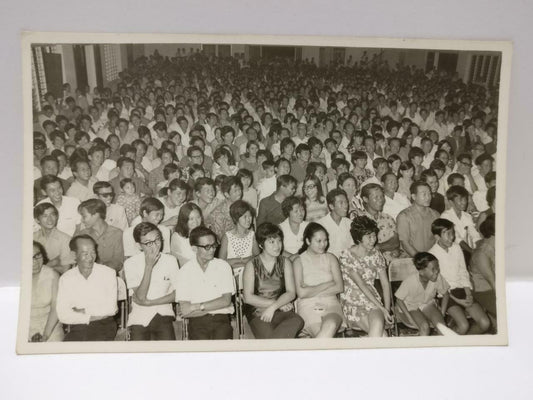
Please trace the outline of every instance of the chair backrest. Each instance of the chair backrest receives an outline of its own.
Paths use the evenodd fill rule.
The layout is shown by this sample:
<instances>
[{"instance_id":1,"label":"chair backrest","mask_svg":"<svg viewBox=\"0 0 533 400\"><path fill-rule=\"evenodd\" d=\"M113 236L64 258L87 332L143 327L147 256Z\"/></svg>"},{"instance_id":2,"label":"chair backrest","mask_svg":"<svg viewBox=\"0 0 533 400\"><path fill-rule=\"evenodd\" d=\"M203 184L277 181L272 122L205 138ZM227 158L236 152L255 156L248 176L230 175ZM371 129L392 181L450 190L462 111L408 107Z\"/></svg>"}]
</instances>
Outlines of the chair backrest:
<instances>
[{"instance_id":1,"label":"chair backrest","mask_svg":"<svg viewBox=\"0 0 533 400\"><path fill-rule=\"evenodd\" d=\"M243 289L243 277L244 267L239 268L235 269L234 268L233 272L235 280L237 286L237 290L242 291Z\"/></svg>"},{"instance_id":2,"label":"chair backrest","mask_svg":"<svg viewBox=\"0 0 533 400\"><path fill-rule=\"evenodd\" d=\"M409 276L417 272L416 267L415 267L411 258L403 258L401 259L393 259L390 264L389 269L389 281L394 282L402 281Z\"/></svg>"},{"instance_id":3,"label":"chair backrest","mask_svg":"<svg viewBox=\"0 0 533 400\"><path fill-rule=\"evenodd\" d=\"M393 259L390 263L388 271L389 279L391 286L392 290L392 294L394 297L394 293L404 279L417 272L416 267L415 267L411 258L402 258L400 259Z\"/></svg>"}]
</instances>

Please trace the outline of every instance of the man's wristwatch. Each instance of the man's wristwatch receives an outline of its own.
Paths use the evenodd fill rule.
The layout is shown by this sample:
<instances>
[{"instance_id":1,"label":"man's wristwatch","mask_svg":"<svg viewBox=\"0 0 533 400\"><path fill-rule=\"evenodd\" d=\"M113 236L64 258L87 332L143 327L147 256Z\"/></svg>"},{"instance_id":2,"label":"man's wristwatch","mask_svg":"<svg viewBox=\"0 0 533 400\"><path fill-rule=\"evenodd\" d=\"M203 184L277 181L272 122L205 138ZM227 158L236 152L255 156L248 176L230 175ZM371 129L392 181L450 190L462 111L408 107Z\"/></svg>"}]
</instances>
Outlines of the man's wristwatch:
<instances>
[{"instance_id":1,"label":"man's wristwatch","mask_svg":"<svg viewBox=\"0 0 533 400\"><path fill-rule=\"evenodd\" d=\"M201 303L200 306L200 311L203 311L201 312L205 311L205 307L204 303Z\"/></svg>"}]
</instances>

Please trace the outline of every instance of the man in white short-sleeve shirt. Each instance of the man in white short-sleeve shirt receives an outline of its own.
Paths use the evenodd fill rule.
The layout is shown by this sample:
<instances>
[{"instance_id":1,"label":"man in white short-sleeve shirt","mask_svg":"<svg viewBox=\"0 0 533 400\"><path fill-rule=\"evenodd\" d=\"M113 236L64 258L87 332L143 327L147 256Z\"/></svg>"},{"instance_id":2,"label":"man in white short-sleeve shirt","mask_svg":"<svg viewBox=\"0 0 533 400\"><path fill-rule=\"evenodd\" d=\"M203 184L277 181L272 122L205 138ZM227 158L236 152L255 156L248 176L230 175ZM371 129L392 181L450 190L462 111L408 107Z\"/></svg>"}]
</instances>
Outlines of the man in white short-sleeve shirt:
<instances>
[{"instance_id":1,"label":"man in white short-sleeve shirt","mask_svg":"<svg viewBox=\"0 0 533 400\"><path fill-rule=\"evenodd\" d=\"M342 251L351 247L354 243L350 231L351 220L346 217L348 210L348 202L346 193L341 189L334 189L327 194L327 201L330 212L319 220L317 222L323 226L327 230L329 237L329 246L328 251L338 257Z\"/></svg>"},{"instance_id":2,"label":"man in white short-sleeve shirt","mask_svg":"<svg viewBox=\"0 0 533 400\"><path fill-rule=\"evenodd\" d=\"M131 312L128 319L131 340L176 340L173 325L175 317L172 305L175 298L175 289L177 285L179 267L175 258L168 254L161 253L162 243L162 235L157 226L149 222L140 222L133 231L134 240L140 245L142 252L126 260L124 264L124 271L127 285L133 298Z\"/></svg>"},{"instance_id":3,"label":"man in white short-sleeve shirt","mask_svg":"<svg viewBox=\"0 0 533 400\"><path fill-rule=\"evenodd\" d=\"M70 325L69 330L63 341L95 341L114 340L117 330L117 325L113 317L117 312L117 300L118 294L116 273L113 269L95 262L97 254L95 241L89 235L80 235L73 238L69 245L71 251L75 253L76 266L63 274L59 280L56 308L58 318L61 323Z\"/></svg>"},{"instance_id":4,"label":"man in white short-sleeve shirt","mask_svg":"<svg viewBox=\"0 0 533 400\"><path fill-rule=\"evenodd\" d=\"M141 203L140 216L133 220L130 227L123 231L123 239L124 255L126 258L141 253L141 248L135 241L133 235L134 228L141 222L149 222L157 226L162 234L163 248L163 253L170 254L170 230L167 226L159 225L164 216L164 204L159 200L152 197L147 197Z\"/></svg>"},{"instance_id":5,"label":"man in white short-sleeve shirt","mask_svg":"<svg viewBox=\"0 0 533 400\"><path fill-rule=\"evenodd\" d=\"M176 301L179 302L180 310L182 316L189 319L189 339L194 340L209 340L232 339L233 331L230 322L230 315L235 311L230 299L235 292L235 282L231 266L225 261L214 257L215 252L218 245L216 235L208 228L200 226L192 230L189 239L196 257L185 263L179 271L176 292Z\"/></svg>"}]
</instances>

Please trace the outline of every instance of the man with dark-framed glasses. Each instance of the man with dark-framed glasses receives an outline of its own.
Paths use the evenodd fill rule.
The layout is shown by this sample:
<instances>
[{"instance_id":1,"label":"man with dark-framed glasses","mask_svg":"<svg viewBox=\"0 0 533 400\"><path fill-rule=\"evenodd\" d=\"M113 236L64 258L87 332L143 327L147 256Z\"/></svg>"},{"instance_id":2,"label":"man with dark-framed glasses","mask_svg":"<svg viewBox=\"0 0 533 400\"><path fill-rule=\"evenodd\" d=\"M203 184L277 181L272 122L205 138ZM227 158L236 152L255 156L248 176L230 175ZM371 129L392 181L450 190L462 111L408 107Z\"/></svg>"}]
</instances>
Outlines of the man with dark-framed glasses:
<instances>
[{"instance_id":1,"label":"man with dark-framed glasses","mask_svg":"<svg viewBox=\"0 0 533 400\"><path fill-rule=\"evenodd\" d=\"M231 299L235 291L235 282L231 266L225 261L214 257L218 245L215 233L208 228L201 226L190 231L189 240L196 257L190 260L181 267L178 274L178 284L176 288L176 301L179 302L180 312L183 317L189 319L189 340L211 340L232 339L233 331L230 322L230 316L235 311Z\"/></svg>"},{"instance_id":2,"label":"man with dark-framed glasses","mask_svg":"<svg viewBox=\"0 0 533 400\"><path fill-rule=\"evenodd\" d=\"M124 264L124 270L127 286L132 296L132 304L128 324L131 340L176 340L173 324L175 316L172 304L175 298L175 291L177 284L179 266L175 258L171 255L162 253L162 235L157 226L149 222L140 222L133 230L134 241L140 245L141 252L127 259Z\"/></svg>"}]
</instances>

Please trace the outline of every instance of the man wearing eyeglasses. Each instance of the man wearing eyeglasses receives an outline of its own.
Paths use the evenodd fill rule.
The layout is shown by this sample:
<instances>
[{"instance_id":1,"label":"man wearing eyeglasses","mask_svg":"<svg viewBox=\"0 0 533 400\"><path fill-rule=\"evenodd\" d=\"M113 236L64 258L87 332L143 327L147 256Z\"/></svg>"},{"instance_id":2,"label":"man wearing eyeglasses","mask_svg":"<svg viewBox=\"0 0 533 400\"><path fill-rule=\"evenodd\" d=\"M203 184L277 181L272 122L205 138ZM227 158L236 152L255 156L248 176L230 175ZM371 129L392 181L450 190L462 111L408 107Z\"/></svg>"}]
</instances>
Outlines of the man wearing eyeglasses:
<instances>
[{"instance_id":1,"label":"man wearing eyeglasses","mask_svg":"<svg viewBox=\"0 0 533 400\"><path fill-rule=\"evenodd\" d=\"M213 340L232 339L233 331L230 322L230 316L235 311L231 299L235 291L235 282L231 266L225 261L214 257L215 252L218 245L215 233L208 228L201 226L190 231L189 240L196 257L184 264L178 273L178 284L176 288L176 299L180 307L180 314L185 318L189 318L189 340Z\"/></svg>"},{"instance_id":2,"label":"man wearing eyeglasses","mask_svg":"<svg viewBox=\"0 0 533 400\"><path fill-rule=\"evenodd\" d=\"M108 224L124 231L128 228L128 223L124 207L118 204L112 202L115 195L114 189L110 183L105 181L97 181L93 187L93 191L97 198L103 201L106 206L106 218L105 220Z\"/></svg>"},{"instance_id":3,"label":"man wearing eyeglasses","mask_svg":"<svg viewBox=\"0 0 533 400\"><path fill-rule=\"evenodd\" d=\"M127 286L132 296L132 307L128 322L131 340L176 340L173 326L175 316L172 304L175 299L175 290L177 286L179 265L172 255L162 253L162 234L156 225L148 222L141 222L133 229L133 237L140 247L142 251L126 260L124 264L124 270Z\"/></svg>"}]
</instances>

